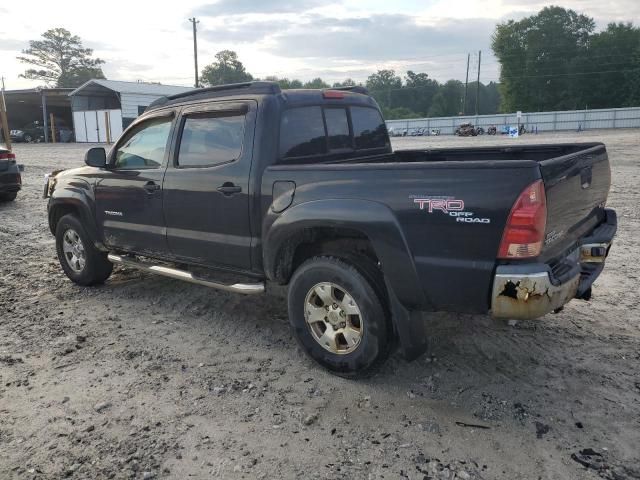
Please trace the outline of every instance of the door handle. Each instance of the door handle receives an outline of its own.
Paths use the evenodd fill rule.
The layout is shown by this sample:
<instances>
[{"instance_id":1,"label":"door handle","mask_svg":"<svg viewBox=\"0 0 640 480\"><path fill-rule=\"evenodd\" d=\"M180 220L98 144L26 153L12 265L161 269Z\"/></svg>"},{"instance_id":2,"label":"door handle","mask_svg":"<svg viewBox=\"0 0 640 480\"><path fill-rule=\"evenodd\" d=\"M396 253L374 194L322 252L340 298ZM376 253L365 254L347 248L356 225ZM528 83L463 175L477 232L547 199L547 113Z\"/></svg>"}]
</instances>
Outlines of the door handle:
<instances>
[{"instance_id":1,"label":"door handle","mask_svg":"<svg viewBox=\"0 0 640 480\"><path fill-rule=\"evenodd\" d=\"M160 185L159 185L152 181L149 181L144 185L144 189L148 192L147 193L151 194L158 190L160 190Z\"/></svg>"},{"instance_id":2,"label":"door handle","mask_svg":"<svg viewBox=\"0 0 640 480\"><path fill-rule=\"evenodd\" d=\"M225 182L223 185L217 188L217 191L222 193L226 196L229 196L233 194L240 193L242 190L241 186L237 186L230 182Z\"/></svg>"}]
</instances>

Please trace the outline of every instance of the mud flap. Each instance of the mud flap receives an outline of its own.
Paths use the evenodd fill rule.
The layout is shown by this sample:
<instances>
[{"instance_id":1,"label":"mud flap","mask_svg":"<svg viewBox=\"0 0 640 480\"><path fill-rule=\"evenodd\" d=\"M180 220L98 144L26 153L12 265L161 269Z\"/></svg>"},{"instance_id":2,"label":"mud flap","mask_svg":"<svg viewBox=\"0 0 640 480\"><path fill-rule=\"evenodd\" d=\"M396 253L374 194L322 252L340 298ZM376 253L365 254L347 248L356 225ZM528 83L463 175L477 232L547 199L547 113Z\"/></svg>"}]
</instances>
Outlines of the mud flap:
<instances>
[{"instance_id":1,"label":"mud flap","mask_svg":"<svg viewBox=\"0 0 640 480\"><path fill-rule=\"evenodd\" d=\"M398 300L389 282L385 279L386 288L388 293L391 312L395 330L398 336L400 344L400 349L403 356L407 361L411 361L417 358L425 352L428 348L427 323L424 319L422 313L418 311L411 311L405 308Z\"/></svg>"}]
</instances>

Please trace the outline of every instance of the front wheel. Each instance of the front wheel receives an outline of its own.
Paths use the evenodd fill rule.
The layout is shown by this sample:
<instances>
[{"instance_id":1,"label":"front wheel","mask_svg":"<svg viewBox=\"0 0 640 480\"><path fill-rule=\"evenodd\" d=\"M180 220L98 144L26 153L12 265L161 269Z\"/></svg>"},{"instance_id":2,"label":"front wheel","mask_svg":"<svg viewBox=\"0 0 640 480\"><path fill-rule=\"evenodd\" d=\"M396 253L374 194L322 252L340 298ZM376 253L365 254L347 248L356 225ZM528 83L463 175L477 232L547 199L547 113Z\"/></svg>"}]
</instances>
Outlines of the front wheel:
<instances>
[{"instance_id":1,"label":"front wheel","mask_svg":"<svg viewBox=\"0 0 640 480\"><path fill-rule=\"evenodd\" d=\"M103 283L111 274L114 265L107 260L107 254L96 249L86 231L76 216L69 214L62 217L56 226L56 248L59 261L64 272L73 282L83 286L89 286Z\"/></svg>"},{"instance_id":2,"label":"front wheel","mask_svg":"<svg viewBox=\"0 0 640 480\"><path fill-rule=\"evenodd\" d=\"M296 338L310 357L333 373L345 377L362 377L372 374L388 356L392 341L392 327L383 304L381 288L370 269L360 268L335 257L315 257L302 264L295 272L291 280L288 293L289 320Z\"/></svg>"}]
</instances>

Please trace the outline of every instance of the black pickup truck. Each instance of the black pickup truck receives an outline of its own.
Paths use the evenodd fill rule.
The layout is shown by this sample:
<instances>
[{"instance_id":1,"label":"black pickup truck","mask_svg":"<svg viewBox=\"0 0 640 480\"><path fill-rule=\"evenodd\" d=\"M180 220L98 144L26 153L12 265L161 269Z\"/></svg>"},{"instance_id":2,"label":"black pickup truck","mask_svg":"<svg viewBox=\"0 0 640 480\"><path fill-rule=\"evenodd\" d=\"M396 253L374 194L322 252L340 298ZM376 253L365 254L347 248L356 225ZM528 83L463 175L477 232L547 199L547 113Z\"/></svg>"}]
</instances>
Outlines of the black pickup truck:
<instances>
[{"instance_id":1,"label":"black pickup truck","mask_svg":"<svg viewBox=\"0 0 640 480\"><path fill-rule=\"evenodd\" d=\"M18 193L22 186L21 170L23 170L23 166L16 163L16 155L10 151L0 147L0 202L7 201L12 201L16 199Z\"/></svg>"},{"instance_id":2,"label":"black pickup truck","mask_svg":"<svg viewBox=\"0 0 640 480\"><path fill-rule=\"evenodd\" d=\"M90 148L85 157L86 166L52 175L45 184L50 230L56 237L60 265L71 280L84 286L105 282L116 263L233 292L253 294L263 293L267 281L287 286L290 323L297 339L312 358L338 375L355 376L368 373L386 357L396 339L409 359L423 352L430 324L420 312L441 311L488 313L501 318L531 319L559 309L573 298L589 299L591 286L603 267L617 226L615 211L604 208L610 185L610 167L605 147L600 143L393 151L378 106L363 88L283 91L274 83L254 82L195 90L156 101L123 134L107 155L103 148ZM219 281L233 273L235 280Z\"/></svg>"}]
</instances>

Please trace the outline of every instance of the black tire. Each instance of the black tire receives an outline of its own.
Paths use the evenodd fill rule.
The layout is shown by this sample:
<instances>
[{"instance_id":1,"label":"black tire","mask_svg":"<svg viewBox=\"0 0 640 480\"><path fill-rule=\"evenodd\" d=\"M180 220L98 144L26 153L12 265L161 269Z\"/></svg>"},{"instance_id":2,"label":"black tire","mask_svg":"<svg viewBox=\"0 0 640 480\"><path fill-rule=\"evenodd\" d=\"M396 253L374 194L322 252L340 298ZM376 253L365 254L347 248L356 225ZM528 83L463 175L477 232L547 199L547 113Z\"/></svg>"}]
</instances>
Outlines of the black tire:
<instances>
[{"instance_id":1,"label":"black tire","mask_svg":"<svg viewBox=\"0 0 640 480\"><path fill-rule=\"evenodd\" d=\"M30 143L34 140L33 139L32 135L27 133L23 135L22 140L26 143Z\"/></svg>"},{"instance_id":2,"label":"black tire","mask_svg":"<svg viewBox=\"0 0 640 480\"><path fill-rule=\"evenodd\" d=\"M72 214L67 214L60 219L56 227L56 248L59 261L63 270L69 279L75 283L84 286L90 286L103 283L111 274L114 265L108 261L106 253L101 251L96 248L83 226L76 216ZM84 255L84 266L79 270L72 267L69 260L65 254L63 245L66 232L72 232L76 233L82 243Z\"/></svg>"},{"instance_id":3,"label":"black tire","mask_svg":"<svg viewBox=\"0 0 640 480\"><path fill-rule=\"evenodd\" d=\"M294 334L300 345L311 358L334 374L349 378L361 378L373 374L389 355L393 341L393 329L385 304L384 295L381 290L383 283L374 277L379 276L375 268L368 265L360 265L358 257L346 261L337 257L324 256L312 258L303 263L294 273L289 284L288 295L289 320ZM307 296L317 284L330 283L338 286L353 298L361 314L361 335L358 344L351 352L335 353L322 346L312 332L312 327L307 323L305 315Z\"/></svg>"},{"instance_id":4,"label":"black tire","mask_svg":"<svg viewBox=\"0 0 640 480\"><path fill-rule=\"evenodd\" d=\"M14 201L17 197L17 192L13 192L11 193L6 193L0 194L0 201L6 201L4 202Z\"/></svg>"}]
</instances>

